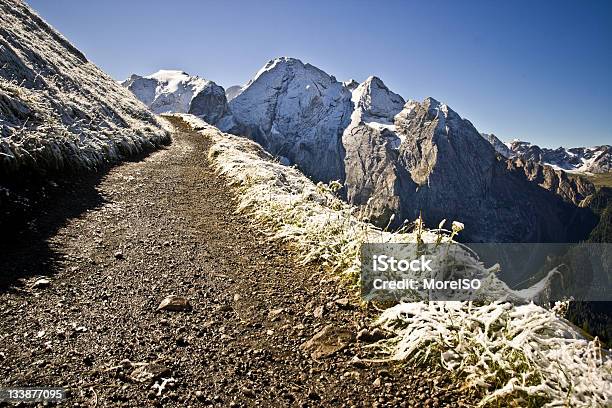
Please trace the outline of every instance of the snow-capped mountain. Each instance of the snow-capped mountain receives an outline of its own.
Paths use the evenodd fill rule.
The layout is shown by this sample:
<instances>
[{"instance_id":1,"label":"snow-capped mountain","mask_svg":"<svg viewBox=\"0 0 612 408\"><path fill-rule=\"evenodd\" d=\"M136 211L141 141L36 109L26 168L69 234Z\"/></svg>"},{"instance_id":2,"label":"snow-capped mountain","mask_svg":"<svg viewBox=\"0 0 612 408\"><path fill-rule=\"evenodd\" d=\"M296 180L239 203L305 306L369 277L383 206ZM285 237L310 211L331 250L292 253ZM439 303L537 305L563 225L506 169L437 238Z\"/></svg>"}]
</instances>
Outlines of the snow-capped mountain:
<instances>
[{"instance_id":1,"label":"snow-capped mountain","mask_svg":"<svg viewBox=\"0 0 612 408\"><path fill-rule=\"evenodd\" d=\"M379 78L371 77L357 86L352 82L340 82L320 69L292 58L278 58L267 63L229 104L230 113L217 124L222 130L252 138L277 157L296 165L312 179L326 181L338 179L344 184L347 201L367 210L370 219L380 225L399 225L403 220L418 217L421 211L429 225L436 225L443 218L461 219L467 226L463 236L478 241L518 242L531 241L571 241L581 233L574 223L593 224L589 212L577 207L575 201L584 198L582 193L558 195L557 191L566 191L575 187L553 171L543 183L524 168L513 168L497 157L494 150L468 120L462 118L448 106L430 97L422 102L410 101L405 104L403 98L389 90Z\"/></svg>"},{"instance_id":2,"label":"snow-capped mountain","mask_svg":"<svg viewBox=\"0 0 612 408\"><path fill-rule=\"evenodd\" d=\"M297 165L305 174L317 181L340 180L344 185L343 193L349 203L363 207L372 221L382 226L389 224L397 226L404 220L416 218L422 213L427 223L434 226L444 218L463 220L467 226L463 236L476 241L520 242L531 241L570 241L583 237L584 229L575 225L593 225L592 214L577 207L591 192L592 185L587 181L574 182L553 169L547 170L531 161L507 162L496 155L492 144L507 155L513 149L492 135L481 135L468 120L464 119L447 105L429 97L422 102L408 101L390 90L379 77L370 77L360 84L353 81L340 82L320 69L294 58L283 57L271 60L225 105L226 97L209 101L212 111L218 103L214 118L208 120L224 131L254 139L283 163ZM194 110L187 84L198 83L184 73L163 71L148 78L132 77L127 85L153 107L156 100L169 111ZM218 120L221 111L226 113Z\"/></svg>"},{"instance_id":3,"label":"snow-capped mountain","mask_svg":"<svg viewBox=\"0 0 612 408\"><path fill-rule=\"evenodd\" d=\"M349 123L352 110L351 92L332 76L309 64L305 64L297 59L284 57L275 59L266 64L244 88L240 94L229 102L231 114L221 120L218 125L222 130L247 136L257 141L268 151L297 165L307 174L315 179L327 181L339 179L344 179L343 150L341 139L343 131Z\"/></svg>"},{"instance_id":4,"label":"snow-capped mountain","mask_svg":"<svg viewBox=\"0 0 612 408\"><path fill-rule=\"evenodd\" d=\"M556 169L570 171L596 173L601 173L612 172L612 145L606 145L587 147L566 148L560 147L555 149L543 148L525 141L515 140L505 143L498 139L495 135L482 133L482 136L486 139L493 145L497 152L508 158L520 157L540 163L548 165Z\"/></svg>"},{"instance_id":5,"label":"snow-capped mountain","mask_svg":"<svg viewBox=\"0 0 612 408\"><path fill-rule=\"evenodd\" d=\"M130 93L94 65L66 39L43 20L28 6L20 0L0 1L0 180L25 180L29 175L48 176L67 170L93 169L110 162L114 162L169 141L169 136L149 110Z\"/></svg>"},{"instance_id":6,"label":"snow-capped mountain","mask_svg":"<svg viewBox=\"0 0 612 408\"><path fill-rule=\"evenodd\" d=\"M507 158L511 158L515 155L510 148L494 134L480 133L494 148L498 153Z\"/></svg>"},{"instance_id":7,"label":"snow-capped mountain","mask_svg":"<svg viewBox=\"0 0 612 408\"><path fill-rule=\"evenodd\" d=\"M196 76L192 76L182 71L174 70L161 70L145 77L134 74L121 83L154 112L159 114L164 113L190 113L200 117L209 123L215 124L227 111L227 101L224 89L213 82Z\"/></svg>"}]
</instances>

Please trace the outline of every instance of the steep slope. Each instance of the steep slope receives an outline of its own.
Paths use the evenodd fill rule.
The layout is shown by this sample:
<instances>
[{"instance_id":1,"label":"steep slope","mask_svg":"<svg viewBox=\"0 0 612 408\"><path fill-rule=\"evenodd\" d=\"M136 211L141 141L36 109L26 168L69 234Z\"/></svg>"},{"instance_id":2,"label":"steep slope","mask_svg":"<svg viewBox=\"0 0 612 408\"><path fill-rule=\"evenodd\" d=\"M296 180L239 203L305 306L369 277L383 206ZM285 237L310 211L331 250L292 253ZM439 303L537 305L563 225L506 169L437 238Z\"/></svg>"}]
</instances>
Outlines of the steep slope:
<instances>
[{"instance_id":1,"label":"steep slope","mask_svg":"<svg viewBox=\"0 0 612 408\"><path fill-rule=\"evenodd\" d=\"M126 90L88 61L86 57L21 1L0 0L0 183L16 182L16 173L22 180L30 173L45 174L66 169L96 168L104 163L117 161L170 140L168 135L143 105Z\"/></svg>"},{"instance_id":2,"label":"steep slope","mask_svg":"<svg viewBox=\"0 0 612 408\"><path fill-rule=\"evenodd\" d=\"M555 193L563 199L576 205L584 206L586 204L585 200L590 198L596 191L595 186L585 177L575 174L569 174L564 171L556 169L548 165L541 164L533 160L525 159L524 157L518 156L507 161L508 169L513 171L522 170L526 176L528 180L536 183L540 186Z\"/></svg>"},{"instance_id":3,"label":"steep slope","mask_svg":"<svg viewBox=\"0 0 612 408\"><path fill-rule=\"evenodd\" d=\"M401 183L397 170L397 149L401 141L395 133L394 116L403 109L404 99L389 90L379 78L371 77L353 89L352 100L354 107L350 124L343 133L342 142L346 152L344 160L346 178L345 179L346 194L348 202L360 206L367 206L367 215L374 223L385 224L399 209L399 199L394 193L396 184Z\"/></svg>"},{"instance_id":4,"label":"steep slope","mask_svg":"<svg viewBox=\"0 0 612 408\"><path fill-rule=\"evenodd\" d=\"M481 136L485 138L494 148L496 152L507 158L511 158L514 154L512 150L494 134L481 133Z\"/></svg>"},{"instance_id":5,"label":"steep slope","mask_svg":"<svg viewBox=\"0 0 612 408\"><path fill-rule=\"evenodd\" d=\"M396 185L395 194L400 201L399 219L413 219L422 211L427 221L432 225L445 218L459 219L466 223L465 238L474 241L521 242L540 241L572 241L582 237L587 233L576 226L577 220L593 226L596 220L590 218L590 212L563 201L560 197L530 181L524 173L509 171L504 160L497 157L491 145L485 141L469 121L462 118L446 105L428 97L422 104L411 100L395 118L395 132L403 140L399 148L397 170L401 182Z\"/></svg>"},{"instance_id":6,"label":"steep slope","mask_svg":"<svg viewBox=\"0 0 612 408\"><path fill-rule=\"evenodd\" d=\"M278 58L267 63L246 86L239 95L230 101L231 116L227 116L219 124L219 128L232 133L244 135L258 142L267 150L276 156L284 157L290 162L296 164L308 175L318 180L328 181L345 178L343 162L344 152L341 142L342 132L349 123L352 107L350 91L333 77L313 66L292 58Z\"/></svg>"},{"instance_id":7,"label":"steep slope","mask_svg":"<svg viewBox=\"0 0 612 408\"><path fill-rule=\"evenodd\" d=\"M159 114L164 113L191 113L210 123L215 123L227 112L227 101L224 89L213 82L196 76L191 76L185 72L173 70L161 70L153 74L144 77L134 74L121 83L154 112Z\"/></svg>"}]
</instances>

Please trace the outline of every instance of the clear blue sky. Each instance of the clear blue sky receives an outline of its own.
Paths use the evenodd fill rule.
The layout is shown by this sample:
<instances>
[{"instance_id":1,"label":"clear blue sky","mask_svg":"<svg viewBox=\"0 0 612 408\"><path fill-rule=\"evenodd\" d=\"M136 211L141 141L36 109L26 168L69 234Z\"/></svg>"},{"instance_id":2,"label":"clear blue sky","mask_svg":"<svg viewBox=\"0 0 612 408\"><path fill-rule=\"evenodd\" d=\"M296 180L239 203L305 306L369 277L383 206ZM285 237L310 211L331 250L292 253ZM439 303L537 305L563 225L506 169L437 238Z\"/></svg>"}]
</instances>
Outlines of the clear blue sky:
<instances>
[{"instance_id":1,"label":"clear blue sky","mask_svg":"<svg viewBox=\"0 0 612 408\"><path fill-rule=\"evenodd\" d=\"M124 79L131 73L148 74L163 68L178 69L210 79L225 87L246 82L266 61L277 56L293 56L317 66L341 80L354 78L359 81L376 74L393 90L407 99L422 99L429 95L447 103L462 116L471 120L480 131L494 133L504 139L518 138L551 147L603 144L612 144L612 1L510 1L506 2L474 1L291 1L106 0L102 1L66 0L27 0L42 16L66 36L95 63L115 78Z\"/></svg>"}]
</instances>

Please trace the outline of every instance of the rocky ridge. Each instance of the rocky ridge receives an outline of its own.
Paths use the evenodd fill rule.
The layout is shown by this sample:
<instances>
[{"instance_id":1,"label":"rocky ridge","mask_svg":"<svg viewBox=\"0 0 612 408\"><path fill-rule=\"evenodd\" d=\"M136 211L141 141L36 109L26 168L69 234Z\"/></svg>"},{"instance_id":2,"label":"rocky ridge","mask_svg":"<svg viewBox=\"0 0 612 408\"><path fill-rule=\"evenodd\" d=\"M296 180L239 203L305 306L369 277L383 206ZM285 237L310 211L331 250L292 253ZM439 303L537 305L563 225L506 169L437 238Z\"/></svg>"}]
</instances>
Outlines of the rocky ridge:
<instances>
[{"instance_id":1,"label":"rocky ridge","mask_svg":"<svg viewBox=\"0 0 612 408\"><path fill-rule=\"evenodd\" d=\"M569 148L559 147L555 149L543 148L539 146L525 141L515 140L505 143L494 135L482 133L482 136L492 144L496 151L505 157L510 159L519 157L521 158L550 166L557 170L562 170L574 172L599 173L603 173L612 172L612 146L608 145Z\"/></svg>"}]
</instances>

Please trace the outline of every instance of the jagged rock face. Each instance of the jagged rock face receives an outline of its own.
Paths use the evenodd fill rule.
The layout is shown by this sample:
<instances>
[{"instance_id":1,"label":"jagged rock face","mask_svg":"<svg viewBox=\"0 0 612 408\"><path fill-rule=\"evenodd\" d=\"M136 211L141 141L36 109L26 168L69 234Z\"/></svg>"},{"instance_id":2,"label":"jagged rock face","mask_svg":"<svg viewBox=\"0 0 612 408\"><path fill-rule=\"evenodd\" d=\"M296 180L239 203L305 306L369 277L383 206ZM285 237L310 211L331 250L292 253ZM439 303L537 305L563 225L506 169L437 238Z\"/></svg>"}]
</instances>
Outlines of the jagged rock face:
<instances>
[{"instance_id":1,"label":"jagged rock face","mask_svg":"<svg viewBox=\"0 0 612 408\"><path fill-rule=\"evenodd\" d=\"M550 166L540 164L532 160L525 159L524 157L516 157L507 161L508 169L512 171L523 170L528 180L536 183L540 186L555 193L564 200L579 206L584 206L585 200L596 192L594 185L587 179L579 175L569 175L564 171L556 170Z\"/></svg>"},{"instance_id":2,"label":"jagged rock face","mask_svg":"<svg viewBox=\"0 0 612 408\"><path fill-rule=\"evenodd\" d=\"M65 38L51 27L24 3L18 0L0 0L0 178L25 181L26 175L39 176L59 171L91 169L122 159L169 140L169 136L142 103L93 64Z\"/></svg>"},{"instance_id":3,"label":"jagged rock face","mask_svg":"<svg viewBox=\"0 0 612 408\"><path fill-rule=\"evenodd\" d=\"M359 112L361 115L361 121L365 123L374 122L384 124L393 124L393 117L402 110L405 102L401 96L390 91L383 82L379 78L371 76L365 81L353 90L351 99L354 105L354 112Z\"/></svg>"},{"instance_id":4,"label":"jagged rock face","mask_svg":"<svg viewBox=\"0 0 612 408\"><path fill-rule=\"evenodd\" d=\"M190 113L200 117L207 122L214 124L218 122L221 117L227 113L227 101L224 89L213 82L195 76L191 76L185 72L172 70L161 70L153 74L145 77L134 74L121 83L154 112L159 114L164 113Z\"/></svg>"},{"instance_id":5,"label":"jagged rock face","mask_svg":"<svg viewBox=\"0 0 612 408\"><path fill-rule=\"evenodd\" d=\"M494 147L497 152L508 158L520 157L524 159L551 166L556 169L571 171L598 173L612 172L612 146L606 145L588 147L566 148L561 147L554 149L543 148L525 141L515 140L508 143L504 143L494 135L482 134Z\"/></svg>"},{"instance_id":6,"label":"jagged rock face","mask_svg":"<svg viewBox=\"0 0 612 408\"><path fill-rule=\"evenodd\" d=\"M238 85L237 85L227 88L225 92L226 96L228 102L235 98L238 94L242 91L243 87Z\"/></svg>"},{"instance_id":7,"label":"jagged rock face","mask_svg":"<svg viewBox=\"0 0 612 408\"><path fill-rule=\"evenodd\" d=\"M531 182L523 171L509 171L505 159L496 155L492 147L469 122L445 105L430 98L421 103L409 101L395 118L394 126L384 128L381 132L359 133L365 138L359 155L347 155L345 162L360 157L353 167L362 169L372 182L358 185L359 194L350 194L351 187L347 178L348 198L358 205L368 201L372 214L371 218L381 226L390 222L389 214L395 214L396 220L391 225L398 225L401 220L413 219L421 214L429 225L436 225L441 219L460 220L467 226L462 235L465 240L496 242L561 241L576 239L575 219L593 223L590 213L563 201L558 195ZM347 175L352 173L348 170L351 165L347 162Z\"/></svg>"},{"instance_id":8,"label":"jagged rock face","mask_svg":"<svg viewBox=\"0 0 612 408\"><path fill-rule=\"evenodd\" d=\"M354 90L359 86L359 84L356 80L352 79L343 82L343 86L352 92Z\"/></svg>"},{"instance_id":9,"label":"jagged rock face","mask_svg":"<svg viewBox=\"0 0 612 408\"><path fill-rule=\"evenodd\" d=\"M286 158L314 179L325 181L345 179L343 162L344 152L341 142L342 133L350 121L352 107L350 91L333 77L313 66L291 58L278 58L270 62L249 82L238 96L231 100L230 105L231 115L223 119L218 125L222 130L252 138L274 155Z\"/></svg>"},{"instance_id":10,"label":"jagged rock face","mask_svg":"<svg viewBox=\"0 0 612 408\"><path fill-rule=\"evenodd\" d=\"M389 90L379 78L371 77L352 90L352 99L354 106L350 124L343 133L342 142L346 152L344 161L346 178L345 183L347 200L353 204L366 207L369 219L378 224L387 224L392 215L399 212L399 197L394 194L397 185L403 182L398 176L399 172L396 166L398 157L397 148L401 140L394 134L393 117L403 109L404 99Z\"/></svg>"}]
</instances>

